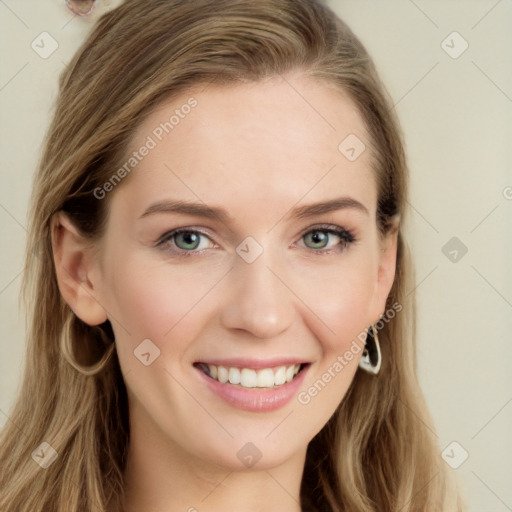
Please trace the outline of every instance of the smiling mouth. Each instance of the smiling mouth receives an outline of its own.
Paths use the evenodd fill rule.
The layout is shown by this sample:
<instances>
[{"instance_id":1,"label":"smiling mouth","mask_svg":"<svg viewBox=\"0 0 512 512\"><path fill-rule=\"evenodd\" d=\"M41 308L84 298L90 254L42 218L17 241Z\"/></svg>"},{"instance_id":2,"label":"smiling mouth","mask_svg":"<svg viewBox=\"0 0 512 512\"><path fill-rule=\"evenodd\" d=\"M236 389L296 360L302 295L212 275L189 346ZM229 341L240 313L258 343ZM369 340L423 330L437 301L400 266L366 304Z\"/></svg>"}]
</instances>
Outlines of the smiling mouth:
<instances>
[{"instance_id":1,"label":"smiling mouth","mask_svg":"<svg viewBox=\"0 0 512 512\"><path fill-rule=\"evenodd\" d=\"M278 388L292 381L309 363L286 365L278 366L271 368L265 368L257 369L219 366L205 363L195 363L194 366L201 370L207 376L223 384L229 384L247 389Z\"/></svg>"}]
</instances>

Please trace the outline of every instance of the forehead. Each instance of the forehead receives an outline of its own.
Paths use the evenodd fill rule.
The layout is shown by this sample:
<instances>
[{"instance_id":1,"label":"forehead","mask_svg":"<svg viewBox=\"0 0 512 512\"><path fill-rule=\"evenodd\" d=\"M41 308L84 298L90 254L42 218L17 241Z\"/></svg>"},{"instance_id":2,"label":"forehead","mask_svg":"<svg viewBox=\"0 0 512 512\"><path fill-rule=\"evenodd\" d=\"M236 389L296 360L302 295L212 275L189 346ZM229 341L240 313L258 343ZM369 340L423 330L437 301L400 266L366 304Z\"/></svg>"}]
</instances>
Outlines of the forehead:
<instances>
[{"instance_id":1,"label":"forehead","mask_svg":"<svg viewBox=\"0 0 512 512\"><path fill-rule=\"evenodd\" d=\"M309 203L349 194L365 204L370 211L375 209L376 188L372 170L368 136L363 121L354 104L346 94L322 81L304 76L286 76L264 81L224 86L198 86L162 103L135 131L125 163L130 159L129 176L116 192L113 202L129 202L131 208L139 211L147 207L147 203L170 199L199 201L235 210L246 210L256 203L270 205L273 216L299 203Z\"/></svg>"}]
</instances>

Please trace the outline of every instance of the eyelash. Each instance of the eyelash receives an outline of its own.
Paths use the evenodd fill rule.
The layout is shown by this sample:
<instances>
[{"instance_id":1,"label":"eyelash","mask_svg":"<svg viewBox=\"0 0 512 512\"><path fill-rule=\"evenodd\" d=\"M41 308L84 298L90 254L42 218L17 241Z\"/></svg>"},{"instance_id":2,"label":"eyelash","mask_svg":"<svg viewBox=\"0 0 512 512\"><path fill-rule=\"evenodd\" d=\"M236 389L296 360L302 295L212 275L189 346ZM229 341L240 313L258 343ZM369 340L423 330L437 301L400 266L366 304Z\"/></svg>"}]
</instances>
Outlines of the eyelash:
<instances>
[{"instance_id":1,"label":"eyelash","mask_svg":"<svg viewBox=\"0 0 512 512\"><path fill-rule=\"evenodd\" d=\"M301 240L307 235L314 232L322 232L337 235L341 240L334 248L328 249L315 249L304 247L316 255L324 255L344 252L349 246L357 241L352 232L339 226L323 224L325 225L314 226L303 233L300 238ZM178 228L164 234L157 242L156 246L174 254L179 257L191 257L201 253L206 249L200 250L186 250L175 247L170 248L165 246L176 236L181 233L192 233L204 236L211 240L210 236L200 230L192 228Z\"/></svg>"}]
</instances>

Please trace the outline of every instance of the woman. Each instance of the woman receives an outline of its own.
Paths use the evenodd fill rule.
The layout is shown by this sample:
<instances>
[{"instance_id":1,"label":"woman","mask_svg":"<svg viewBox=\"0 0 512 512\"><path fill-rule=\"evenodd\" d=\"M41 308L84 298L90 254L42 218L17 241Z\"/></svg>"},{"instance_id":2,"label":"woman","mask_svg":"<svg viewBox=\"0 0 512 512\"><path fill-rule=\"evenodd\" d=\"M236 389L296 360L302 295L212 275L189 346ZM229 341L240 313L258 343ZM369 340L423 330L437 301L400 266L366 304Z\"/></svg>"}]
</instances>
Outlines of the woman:
<instances>
[{"instance_id":1,"label":"woman","mask_svg":"<svg viewBox=\"0 0 512 512\"><path fill-rule=\"evenodd\" d=\"M27 363L21 394L2 437L1 509L13 511L174 511L178 510L429 511L462 510L442 460L415 373L413 287L402 228L407 194L407 170L398 123L368 54L349 28L324 5L314 0L153 0L131 0L104 16L61 78L59 99L34 187L24 290L30 317Z\"/></svg>"}]
</instances>

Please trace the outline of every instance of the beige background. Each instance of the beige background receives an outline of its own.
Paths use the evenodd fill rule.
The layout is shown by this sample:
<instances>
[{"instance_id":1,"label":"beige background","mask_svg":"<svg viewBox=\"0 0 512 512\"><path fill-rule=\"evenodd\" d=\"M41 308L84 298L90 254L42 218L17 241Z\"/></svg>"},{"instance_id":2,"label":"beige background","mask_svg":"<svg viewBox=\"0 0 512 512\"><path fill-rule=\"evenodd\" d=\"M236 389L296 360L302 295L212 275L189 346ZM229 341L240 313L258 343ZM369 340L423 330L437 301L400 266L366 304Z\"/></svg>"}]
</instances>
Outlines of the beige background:
<instances>
[{"instance_id":1,"label":"beige background","mask_svg":"<svg viewBox=\"0 0 512 512\"><path fill-rule=\"evenodd\" d=\"M346 20L370 51L392 96L404 128L411 171L409 240L415 255L419 321L419 376L438 428L439 442L443 450L455 441L446 453L465 489L470 512L483 511L503 512L512 510L512 435L512 236L512 1L487 1L424 0L408 1L331 0L330 5ZM57 77L99 14L118 2L101 0L90 18L73 17L61 0L0 0L2 64L0 68L1 141L0 220L1 229L0 320L0 425L6 423L19 384L24 348L24 320L17 306L25 238L26 214L31 181L56 94ZM59 47L44 59L30 45L40 44L39 52L50 51L52 38ZM441 250L452 237L457 237L456 245ZM452 58L463 49L466 41L469 46L458 58ZM462 256L461 242L468 248ZM461 465L465 452L470 455Z\"/></svg>"}]
</instances>

